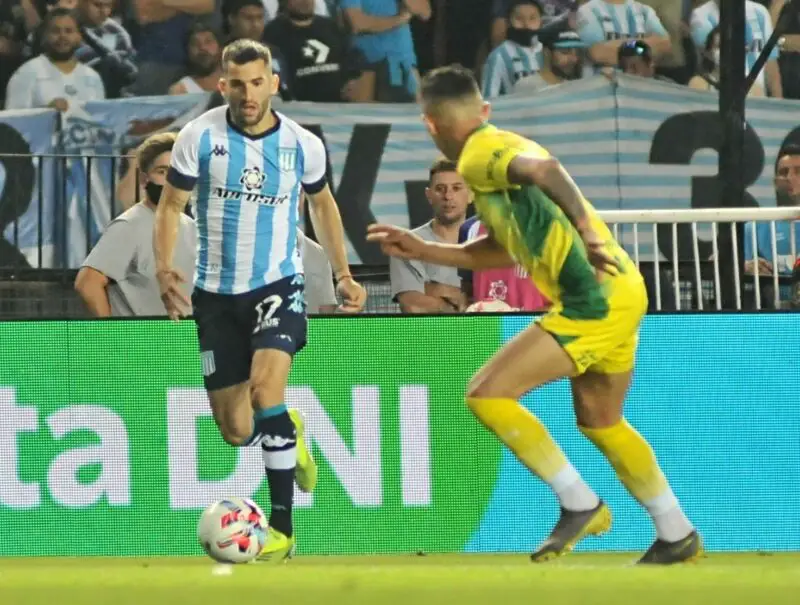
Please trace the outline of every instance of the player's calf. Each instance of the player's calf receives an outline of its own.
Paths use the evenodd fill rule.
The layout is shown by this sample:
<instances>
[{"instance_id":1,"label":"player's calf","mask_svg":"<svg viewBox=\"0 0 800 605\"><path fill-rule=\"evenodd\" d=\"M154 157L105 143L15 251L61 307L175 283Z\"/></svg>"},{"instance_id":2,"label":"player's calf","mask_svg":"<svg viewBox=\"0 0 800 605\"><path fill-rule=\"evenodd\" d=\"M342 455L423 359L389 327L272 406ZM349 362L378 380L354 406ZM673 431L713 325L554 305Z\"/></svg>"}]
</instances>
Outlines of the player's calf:
<instances>
[{"instance_id":1,"label":"player's calf","mask_svg":"<svg viewBox=\"0 0 800 605\"><path fill-rule=\"evenodd\" d=\"M231 446L238 447L250 445L254 436L253 425L253 413L249 386L246 382L236 385L208 392L213 415L221 436Z\"/></svg>"}]
</instances>

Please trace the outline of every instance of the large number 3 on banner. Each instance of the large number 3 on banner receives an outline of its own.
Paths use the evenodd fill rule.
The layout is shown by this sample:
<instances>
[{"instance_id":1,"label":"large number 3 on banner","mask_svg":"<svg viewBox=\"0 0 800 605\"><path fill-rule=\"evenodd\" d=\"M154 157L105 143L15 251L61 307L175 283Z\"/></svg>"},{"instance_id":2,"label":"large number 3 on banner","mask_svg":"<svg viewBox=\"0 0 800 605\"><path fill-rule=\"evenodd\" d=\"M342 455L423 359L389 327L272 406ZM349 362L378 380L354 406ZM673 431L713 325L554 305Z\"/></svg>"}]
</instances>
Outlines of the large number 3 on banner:
<instances>
[{"instance_id":1,"label":"large number 3 on banner","mask_svg":"<svg viewBox=\"0 0 800 605\"><path fill-rule=\"evenodd\" d=\"M664 121L655 133L652 140L649 160L651 164L689 165L695 153L703 149L713 149L719 153L723 142L723 123L718 114L709 110L674 115ZM749 187L757 181L765 167L765 153L760 138L748 123L744 135L744 172L743 176L745 187ZM722 185L719 176L692 176L691 192L691 208L719 207ZM659 249L666 258L672 258L671 225L658 225ZM680 225L678 231L678 248L682 253L688 255L692 249L691 232L688 225ZM781 145L800 142L800 126L789 133ZM699 241L699 251L701 258L707 258L712 254L711 243ZM746 205L756 207L760 204L746 191Z\"/></svg>"}]
</instances>

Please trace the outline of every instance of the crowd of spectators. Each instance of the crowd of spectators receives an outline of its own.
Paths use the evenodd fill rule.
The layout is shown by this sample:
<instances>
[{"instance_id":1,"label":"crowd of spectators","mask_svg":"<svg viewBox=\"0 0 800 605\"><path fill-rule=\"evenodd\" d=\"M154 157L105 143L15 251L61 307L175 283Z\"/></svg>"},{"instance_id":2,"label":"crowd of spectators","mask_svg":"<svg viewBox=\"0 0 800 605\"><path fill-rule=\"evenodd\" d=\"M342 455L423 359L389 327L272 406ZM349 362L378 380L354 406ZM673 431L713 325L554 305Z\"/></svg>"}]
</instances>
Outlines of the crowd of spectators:
<instances>
[{"instance_id":1,"label":"crowd of spectators","mask_svg":"<svg viewBox=\"0 0 800 605\"><path fill-rule=\"evenodd\" d=\"M518 92L533 94L546 87L600 72L612 75L619 70L636 76L658 78L704 90L716 90L719 80L719 0L5 0L0 7L0 89L6 109L51 106L65 111L75 101L128 96L180 94L214 90L218 76L218 56L224 44L242 37L269 43L283 82L280 94L286 99L320 102L414 102L420 72L442 63L459 62L475 68L487 98ZM751 91L751 95L800 98L800 20L793 20ZM788 9L786 0L745 0L747 65L752 66L781 14Z\"/></svg>"},{"instance_id":2,"label":"crowd of spectators","mask_svg":"<svg viewBox=\"0 0 800 605\"><path fill-rule=\"evenodd\" d=\"M282 99L316 102L415 102L420 73L441 64L458 62L474 68L487 99L509 94L533 95L551 86L601 73L612 78L619 72L714 92L719 86L721 0L4 0L0 5L0 106L9 109L48 107L67 113L75 103L110 98L216 92L223 46L241 38L263 41L272 49L274 70L280 75ZM391 267L393 295L404 311L464 311L479 303L499 301L511 308L542 309L548 304L522 271L510 268L505 275L472 275L396 261ZM463 242L482 233L482 225L467 217L468 194L453 166L441 163L432 167L428 195L435 218L417 230L424 238ZM749 94L800 99L800 19L791 21ZM745 0L745 69L752 67L781 16L789 9L787 0ZM776 191L791 189L793 202L798 199L798 151L793 149L776 164ZM747 272L757 263L767 273L779 259L765 258L759 233L759 255L749 249ZM782 275L793 270L788 260L779 268Z\"/></svg>"}]
</instances>

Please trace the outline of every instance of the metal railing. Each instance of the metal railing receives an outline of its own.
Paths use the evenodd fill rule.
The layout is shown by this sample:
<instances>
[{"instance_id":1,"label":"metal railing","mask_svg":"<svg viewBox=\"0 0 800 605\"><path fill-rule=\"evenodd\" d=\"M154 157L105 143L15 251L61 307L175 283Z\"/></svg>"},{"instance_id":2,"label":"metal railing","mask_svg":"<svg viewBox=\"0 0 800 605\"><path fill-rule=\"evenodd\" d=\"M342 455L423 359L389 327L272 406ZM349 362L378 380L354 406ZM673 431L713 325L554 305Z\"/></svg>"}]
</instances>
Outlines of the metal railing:
<instances>
[{"instance_id":1,"label":"metal railing","mask_svg":"<svg viewBox=\"0 0 800 605\"><path fill-rule=\"evenodd\" d=\"M785 308L789 300L789 272L781 275L777 265L769 276L761 274L758 262L754 262L752 275L746 274L743 247L739 244L745 224L754 223L749 236L755 260L760 256L756 224L767 223L770 231L769 255L775 262L779 257L778 250L777 223L789 222L789 255L792 260L798 257L797 227L800 223L800 207L790 208L762 208L605 211L598 213L612 228L615 238L621 242L641 269L646 260L651 267L656 310L662 310L664 269L668 271L676 310L684 308L686 284L690 284L695 304L688 307L700 310L721 309L765 308L762 291L768 285L771 292L771 309ZM725 304L724 290L732 288L732 304ZM754 304L745 304L745 296L752 293Z\"/></svg>"},{"instance_id":2,"label":"metal railing","mask_svg":"<svg viewBox=\"0 0 800 605\"><path fill-rule=\"evenodd\" d=\"M108 221L138 199L137 174L122 166L129 158L116 155L86 157L54 154L36 155L0 153L5 174L0 210L4 238L0 238L0 317L65 317L84 316L83 308L71 288L77 266L94 244ZM769 224L769 257L778 259L778 224L800 219L800 208L749 208L745 209L625 210L599 212L643 272L649 288L652 310L703 310L783 308L789 299L788 277L777 271L763 276L759 262L754 263L752 274L745 274L743 248L744 224L751 222ZM364 267L360 272L370 295L367 312L393 313L399 309L392 300L387 267ZM790 231L790 256L795 259L799 253L794 227ZM760 248L755 228L751 230L748 242L753 250ZM122 178L131 189L120 200Z\"/></svg>"}]
</instances>

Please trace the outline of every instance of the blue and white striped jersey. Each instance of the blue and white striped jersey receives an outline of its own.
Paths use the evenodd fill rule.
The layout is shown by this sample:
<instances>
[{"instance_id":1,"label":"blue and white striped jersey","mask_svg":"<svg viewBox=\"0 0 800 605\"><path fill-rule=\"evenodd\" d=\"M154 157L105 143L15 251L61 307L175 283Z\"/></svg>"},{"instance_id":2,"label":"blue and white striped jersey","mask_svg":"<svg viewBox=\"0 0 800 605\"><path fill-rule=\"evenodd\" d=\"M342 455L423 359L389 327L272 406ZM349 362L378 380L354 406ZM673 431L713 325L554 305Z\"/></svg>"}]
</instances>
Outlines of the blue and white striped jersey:
<instances>
[{"instance_id":1,"label":"blue and white striped jersey","mask_svg":"<svg viewBox=\"0 0 800 605\"><path fill-rule=\"evenodd\" d=\"M168 180L174 187L188 191L196 188L196 220L198 231L197 263L194 278L195 287L212 293L233 294L248 292L286 277L303 272L297 237L301 188L311 195L320 191L326 186L326 153L322 141L315 135L276 111L277 124L261 136L246 135L229 121L226 105L209 111L186 125L179 134L173 150Z\"/></svg>"},{"instance_id":2,"label":"blue and white striped jersey","mask_svg":"<svg viewBox=\"0 0 800 605\"><path fill-rule=\"evenodd\" d=\"M516 82L524 77L532 75L540 70L543 64L543 56L542 45L538 40L534 40L534 45L529 47L521 45L507 39L490 53L483 68L482 81L482 94L484 98L491 98L512 93Z\"/></svg>"},{"instance_id":3,"label":"blue and white striped jersey","mask_svg":"<svg viewBox=\"0 0 800 605\"><path fill-rule=\"evenodd\" d=\"M748 72L752 69L766 42L772 34L773 26L770 14L767 8L751 0L747 0L745 4L746 20L745 28L746 66ZM710 1L696 8L692 13L690 24L692 38L695 44L701 51L705 49L707 37L712 30L719 25L720 19L719 5L713 0ZM762 70L755 82L766 91L765 72ZM779 53L777 45L770 55L770 59L778 59Z\"/></svg>"},{"instance_id":4,"label":"blue and white striped jersey","mask_svg":"<svg viewBox=\"0 0 800 605\"><path fill-rule=\"evenodd\" d=\"M603 0L591 0L579 8L577 13L578 27L578 32L584 42L589 46L599 43L622 39L639 39L649 36L660 36L667 37L668 33L659 19L654 9L635 0L627 0L619 4L607 2Z\"/></svg>"}]
</instances>

